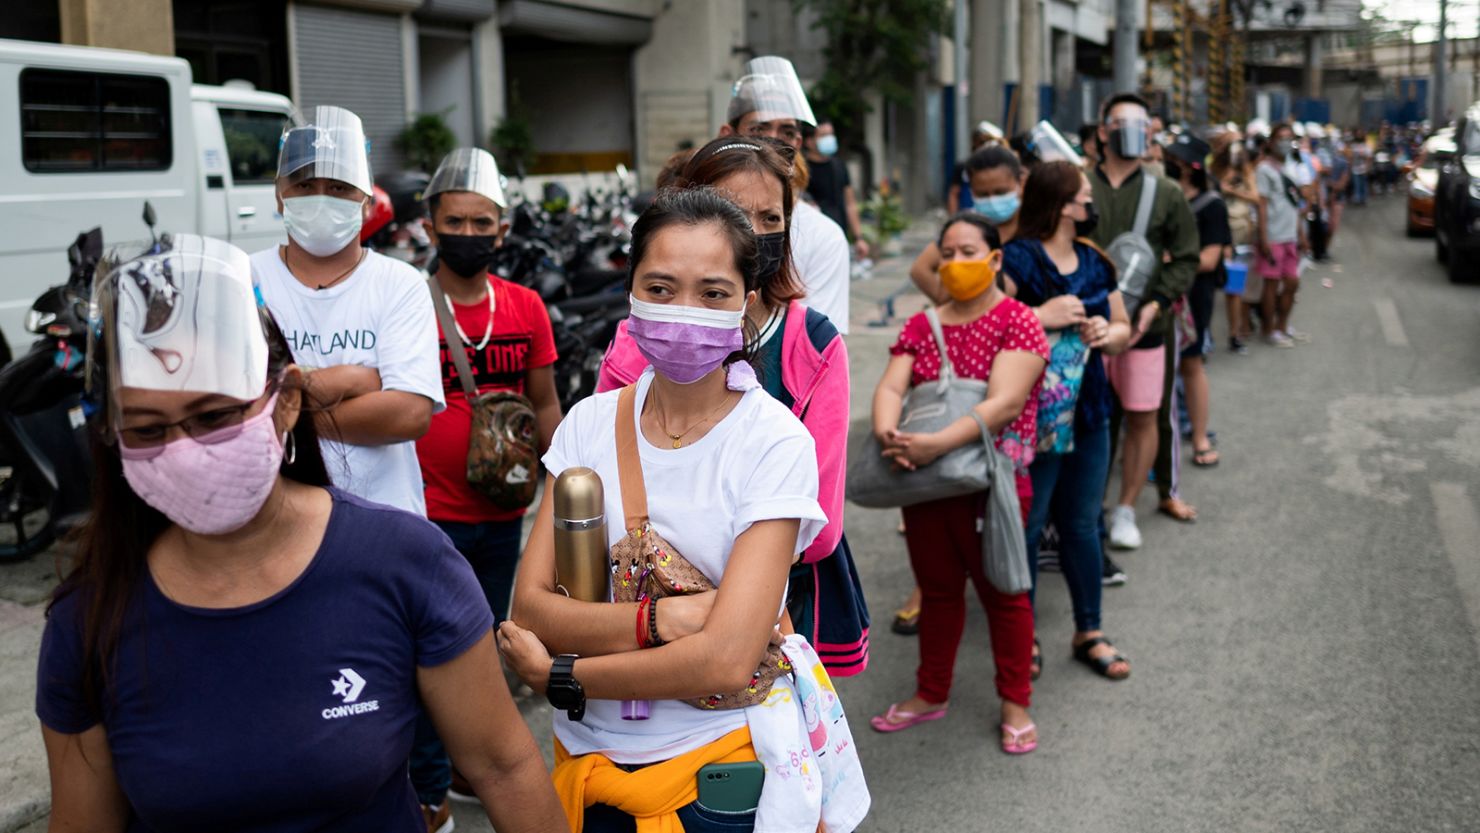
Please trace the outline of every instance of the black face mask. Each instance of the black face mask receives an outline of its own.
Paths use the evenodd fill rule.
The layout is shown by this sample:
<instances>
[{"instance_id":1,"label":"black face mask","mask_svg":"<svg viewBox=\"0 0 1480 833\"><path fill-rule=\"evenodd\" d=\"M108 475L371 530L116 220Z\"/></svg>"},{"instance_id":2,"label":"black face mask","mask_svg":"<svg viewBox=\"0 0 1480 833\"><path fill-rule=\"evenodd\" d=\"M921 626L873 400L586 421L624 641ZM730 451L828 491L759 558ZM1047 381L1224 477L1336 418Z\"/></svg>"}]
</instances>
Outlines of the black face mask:
<instances>
[{"instance_id":1,"label":"black face mask","mask_svg":"<svg viewBox=\"0 0 1480 833\"><path fill-rule=\"evenodd\" d=\"M1097 226L1099 218L1097 208L1093 202L1083 204L1086 214L1085 219L1078 219L1074 220L1075 230L1076 237L1087 237L1093 233Z\"/></svg>"},{"instance_id":2,"label":"black face mask","mask_svg":"<svg viewBox=\"0 0 1480 833\"><path fill-rule=\"evenodd\" d=\"M759 275L763 281L771 278L780 270L785 256L786 232L777 232L776 233L757 235Z\"/></svg>"},{"instance_id":3,"label":"black face mask","mask_svg":"<svg viewBox=\"0 0 1480 833\"><path fill-rule=\"evenodd\" d=\"M1167 158L1164 162L1164 171L1169 178L1174 181L1180 181L1182 172L1180 164L1171 158Z\"/></svg>"},{"instance_id":4,"label":"black face mask","mask_svg":"<svg viewBox=\"0 0 1480 833\"><path fill-rule=\"evenodd\" d=\"M438 259L456 274L464 278L474 278L484 271L491 262L498 240L496 236L488 235L462 235L438 234Z\"/></svg>"}]
</instances>

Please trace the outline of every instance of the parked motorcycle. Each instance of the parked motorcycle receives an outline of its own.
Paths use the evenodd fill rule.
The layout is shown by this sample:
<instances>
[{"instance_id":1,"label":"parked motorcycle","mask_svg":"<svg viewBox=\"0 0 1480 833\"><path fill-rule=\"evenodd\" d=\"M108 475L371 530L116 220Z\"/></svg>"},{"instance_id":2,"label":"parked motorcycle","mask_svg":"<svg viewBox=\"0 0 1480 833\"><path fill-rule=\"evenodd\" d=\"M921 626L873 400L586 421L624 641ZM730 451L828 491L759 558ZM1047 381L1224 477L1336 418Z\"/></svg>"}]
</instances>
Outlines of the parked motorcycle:
<instances>
[{"instance_id":1,"label":"parked motorcycle","mask_svg":"<svg viewBox=\"0 0 1480 833\"><path fill-rule=\"evenodd\" d=\"M79 234L67 252L71 270L66 283L48 289L35 302L27 315L26 329L38 336L26 353L0 368L0 562L25 559L45 549L62 532L81 522L88 512L91 467L83 395L87 336L88 305L95 271L104 247L100 227ZM146 208L146 221L152 223L152 209Z\"/></svg>"}]
</instances>

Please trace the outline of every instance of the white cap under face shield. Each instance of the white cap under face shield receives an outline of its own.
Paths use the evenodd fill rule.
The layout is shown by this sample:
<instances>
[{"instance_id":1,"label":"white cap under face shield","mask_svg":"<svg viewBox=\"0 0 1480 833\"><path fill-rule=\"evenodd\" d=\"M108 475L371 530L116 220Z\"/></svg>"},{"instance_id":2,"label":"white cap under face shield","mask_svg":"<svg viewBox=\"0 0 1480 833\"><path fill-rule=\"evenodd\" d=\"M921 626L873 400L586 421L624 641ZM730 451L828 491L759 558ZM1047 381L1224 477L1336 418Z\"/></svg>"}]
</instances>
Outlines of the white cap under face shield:
<instances>
[{"instance_id":1,"label":"white cap under face shield","mask_svg":"<svg viewBox=\"0 0 1480 833\"><path fill-rule=\"evenodd\" d=\"M351 111L339 107L322 105L315 108L313 121L308 124L289 127L282 136L277 176L291 184L314 178L334 179L350 184L368 196L372 191L372 180L368 154L368 143L359 117Z\"/></svg>"},{"instance_id":2,"label":"white cap under face shield","mask_svg":"<svg viewBox=\"0 0 1480 833\"><path fill-rule=\"evenodd\" d=\"M267 385L268 345L253 285L248 255L226 242L190 234L163 237L164 251L100 266L92 295L87 361L89 390L95 397L104 383L110 410L106 426L110 433L118 424L118 393L121 388L222 395L246 402L259 398ZM98 363L107 357L106 380Z\"/></svg>"},{"instance_id":3,"label":"white cap under face shield","mask_svg":"<svg viewBox=\"0 0 1480 833\"><path fill-rule=\"evenodd\" d=\"M745 65L741 78L734 84L728 111L728 121L733 124L746 114L755 113L758 120L764 122L787 119L815 126L817 122L794 68L789 60L776 56L762 56L753 59Z\"/></svg>"},{"instance_id":4,"label":"white cap under face shield","mask_svg":"<svg viewBox=\"0 0 1480 833\"><path fill-rule=\"evenodd\" d=\"M471 192L487 198L501 209L506 209L508 205L496 160L488 151L477 148L459 148L448 154L437 167L423 193L423 199L429 199L438 194L453 191Z\"/></svg>"}]
</instances>

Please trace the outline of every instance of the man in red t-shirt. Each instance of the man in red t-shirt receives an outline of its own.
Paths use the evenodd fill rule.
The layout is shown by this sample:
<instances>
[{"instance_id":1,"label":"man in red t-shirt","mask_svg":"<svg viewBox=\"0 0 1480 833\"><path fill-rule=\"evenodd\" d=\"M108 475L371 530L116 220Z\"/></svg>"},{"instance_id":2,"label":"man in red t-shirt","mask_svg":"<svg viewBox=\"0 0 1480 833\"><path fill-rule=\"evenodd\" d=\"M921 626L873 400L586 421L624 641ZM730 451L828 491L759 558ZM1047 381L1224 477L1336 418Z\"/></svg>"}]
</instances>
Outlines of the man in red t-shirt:
<instances>
[{"instance_id":1,"label":"man in red t-shirt","mask_svg":"<svg viewBox=\"0 0 1480 833\"><path fill-rule=\"evenodd\" d=\"M534 291L489 274L488 268L508 226L501 214L507 205L493 156L477 148L453 150L443 161L424 192L432 222L430 236L438 251L436 278L452 310L457 332L439 331L439 358L447 409L433 416L428 432L416 442L425 491L427 517L441 528L472 566L497 622L507 615L521 542L522 510L504 511L468 485L465 471L473 416L449 349L463 349L478 392L511 391L528 397L536 413L538 449L543 456L562 417L554 379L556 355L551 323L542 299ZM446 754L434 733L419 730L411 764L413 785L434 816L441 811L449 776Z\"/></svg>"},{"instance_id":2,"label":"man in red t-shirt","mask_svg":"<svg viewBox=\"0 0 1480 833\"><path fill-rule=\"evenodd\" d=\"M552 370L556 355L550 319L541 298L534 291L489 274L488 266L508 226L503 220L504 197L492 156L479 149L463 149L450 153L427 188L426 197L432 222L431 237L438 250L436 278L452 310L457 332L439 332L439 357L447 409L433 418L429 431L416 443L427 499L427 517L441 527L470 561L483 586L496 620L506 617L519 549L522 511L501 510L467 483L466 464L472 417L450 349L463 349L479 392L511 391L528 397L536 410L538 447L542 455L562 417Z\"/></svg>"}]
</instances>

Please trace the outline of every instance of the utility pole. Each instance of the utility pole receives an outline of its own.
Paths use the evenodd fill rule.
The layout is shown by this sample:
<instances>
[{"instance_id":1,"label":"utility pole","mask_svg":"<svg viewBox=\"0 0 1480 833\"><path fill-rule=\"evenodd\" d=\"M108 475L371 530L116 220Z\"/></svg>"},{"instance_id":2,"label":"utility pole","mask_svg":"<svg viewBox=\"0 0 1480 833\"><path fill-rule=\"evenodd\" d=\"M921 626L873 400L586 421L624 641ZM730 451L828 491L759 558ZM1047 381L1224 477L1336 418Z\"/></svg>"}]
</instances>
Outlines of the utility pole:
<instances>
[{"instance_id":1,"label":"utility pole","mask_svg":"<svg viewBox=\"0 0 1480 833\"><path fill-rule=\"evenodd\" d=\"M964 158L964 150L969 148L970 92L968 53L969 34L967 5L970 0L955 0L953 37L954 55L955 98L953 131L955 135L955 145L958 150L957 157Z\"/></svg>"},{"instance_id":2,"label":"utility pole","mask_svg":"<svg viewBox=\"0 0 1480 833\"><path fill-rule=\"evenodd\" d=\"M1042 81L1043 51L1042 0L1021 0L1019 49L1021 65L1018 100L1018 114L1016 128L1019 132L1029 129L1040 120L1039 107L1039 92Z\"/></svg>"},{"instance_id":3,"label":"utility pole","mask_svg":"<svg viewBox=\"0 0 1480 833\"><path fill-rule=\"evenodd\" d=\"M1113 54L1113 83L1115 92L1132 92L1137 89L1136 76L1137 50L1135 22L1139 3L1135 0L1116 0L1115 9L1115 25L1112 48Z\"/></svg>"},{"instance_id":4,"label":"utility pole","mask_svg":"<svg viewBox=\"0 0 1480 833\"><path fill-rule=\"evenodd\" d=\"M1430 123L1436 129L1447 124L1445 88L1447 33L1447 0L1439 0L1439 22L1438 37L1434 46L1434 60L1432 81L1433 95L1433 107L1430 114Z\"/></svg>"}]
</instances>

